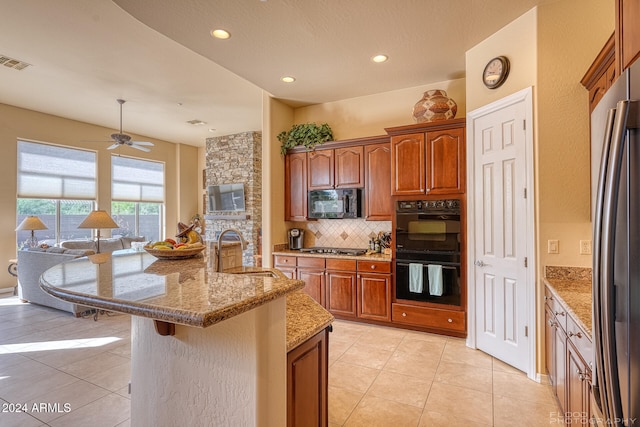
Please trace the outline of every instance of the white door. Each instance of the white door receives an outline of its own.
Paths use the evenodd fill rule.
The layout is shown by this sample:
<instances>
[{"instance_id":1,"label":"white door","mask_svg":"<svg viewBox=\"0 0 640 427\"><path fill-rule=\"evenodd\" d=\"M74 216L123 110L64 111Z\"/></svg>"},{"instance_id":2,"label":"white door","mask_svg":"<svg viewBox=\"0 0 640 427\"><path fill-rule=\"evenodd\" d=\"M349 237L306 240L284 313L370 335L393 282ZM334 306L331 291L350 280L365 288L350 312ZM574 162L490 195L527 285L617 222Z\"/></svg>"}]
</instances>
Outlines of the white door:
<instances>
[{"instance_id":1,"label":"white door","mask_svg":"<svg viewBox=\"0 0 640 427\"><path fill-rule=\"evenodd\" d=\"M528 277L528 243L534 237L529 235L527 195L528 169L526 142L527 138L526 126L533 126L527 122L527 104L523 101L501 105L473 119L473 209L474 221L472 258L473 264L469 286L474 286L475 302L475 336L477 348L525 372L529 372L531 364L531 347L534 340L529 330L530 313L535 309L530 305Z\"/></svg>"}]
</instances>

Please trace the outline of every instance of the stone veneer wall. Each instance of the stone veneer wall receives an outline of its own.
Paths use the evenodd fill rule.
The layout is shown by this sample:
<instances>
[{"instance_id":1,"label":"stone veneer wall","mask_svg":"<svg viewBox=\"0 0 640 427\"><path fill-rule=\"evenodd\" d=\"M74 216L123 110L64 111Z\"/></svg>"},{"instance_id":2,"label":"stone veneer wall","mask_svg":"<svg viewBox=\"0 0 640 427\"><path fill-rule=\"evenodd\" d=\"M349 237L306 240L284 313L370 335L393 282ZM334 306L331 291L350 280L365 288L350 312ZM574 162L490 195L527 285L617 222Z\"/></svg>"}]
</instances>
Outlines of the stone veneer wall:
<instances>
[{"instance_id":1,"label":"stone veneer wall","mask_svg":"<svg viewBox=\"0 0 640 427\"><path fill-rule=\"evenodd\" d=\"M391 221L366 221L362 219L326 219L306 222L287 222L287 229L294 228L300 228L305 230L304 237L304 247L324 247L347 248L355 248L366 249L370 238L378 235L379 232L391 232ZM288 242L286 235L284 240Z\"/></svg>"},{"instance_id":2,"label":"stone veneer wall","mask_svg":"<svg viewBox=\"0 0 640 427\"><path fill-rule=\"evenodd\" d=\"M262 132L246 132L237 134L206 139L206 168L205 172L206 186L213 185L237 183L244 183L245 195L245 212L208 212L205 216L205 240L209 242L215 242L219 233L227 228L234 228L240 231L249 244L243 255L243 265L254 265L254 256L258 254L258 245L262 216Z\"/></svg>"}]
</instances>

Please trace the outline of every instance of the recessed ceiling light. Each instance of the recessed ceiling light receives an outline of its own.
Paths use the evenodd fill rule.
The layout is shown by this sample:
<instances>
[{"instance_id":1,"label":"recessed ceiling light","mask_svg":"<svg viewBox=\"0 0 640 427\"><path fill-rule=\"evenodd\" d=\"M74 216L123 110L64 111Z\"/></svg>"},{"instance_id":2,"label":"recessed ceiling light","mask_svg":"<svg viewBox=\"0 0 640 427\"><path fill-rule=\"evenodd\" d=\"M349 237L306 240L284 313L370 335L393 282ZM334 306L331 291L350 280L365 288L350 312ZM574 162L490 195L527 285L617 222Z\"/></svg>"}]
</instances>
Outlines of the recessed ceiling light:
<instances>
[{"instance_id":1,"label":"recessed ceiling light","mask_svg":"<svg viewBox=\"0 0 640 427\"><path fill-rule=\"evenodd\" d=\"M294 77L290 76L285 76L281 78L281 82L282 81L286 83L291 83L295 81L296 79Z\"/></svg>"},{"instance_id":2,"label":"recessed ceiling light","mask_svg":"<svg viewBox=\"0 0 640 427\"><path fill-rule=\"evenodd\" d=\"M231 35L230 34L228 31L221 29L216 29L211 31L211 35L216 38L221 39L229 39Z\"/></svg>"},{"instance_id":3,"label":"recessed ceiling light","mask_svg":"<svg viewBox=\"0 0 640 427\"><path fill-rule=\"evenodd\" d=\"M383 54L379 54L371 58L372 61L378 63L382 63L387 61L388 60L388 56Z\"/></svg>"},{"instance_id":4,"label":"recessed ceiling light","mask_svg":"<svg viewBox=\"0 0 640 427\"><path fill-rule=\"evenodd\" d=\"M213 128L209 128L208 131L214 133L212 132L216 132L217 129Z\"/></svg>"},{"instance_id":5,"label":"recessed ceiling light","mask_svg":"<svg viewBox=\"0 0 640 427\"><path fill-rule=\"evenodd\" d=\"M207 123L198 119L194 119L186 122L187 123L195 126L199 126L207 124Z\"/></svg>"}]
</instances>

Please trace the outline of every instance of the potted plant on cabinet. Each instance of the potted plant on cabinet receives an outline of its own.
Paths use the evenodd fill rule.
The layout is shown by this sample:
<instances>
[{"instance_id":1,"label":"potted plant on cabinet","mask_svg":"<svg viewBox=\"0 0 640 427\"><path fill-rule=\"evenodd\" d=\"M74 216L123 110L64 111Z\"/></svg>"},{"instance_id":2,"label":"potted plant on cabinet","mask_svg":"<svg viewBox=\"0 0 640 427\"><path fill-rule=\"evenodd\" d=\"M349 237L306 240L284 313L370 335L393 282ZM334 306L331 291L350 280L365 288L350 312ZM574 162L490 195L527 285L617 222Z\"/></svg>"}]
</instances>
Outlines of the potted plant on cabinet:
<instances>
[{"instance_id":1,"label":"potted plant on cabinet","mask_svg":"<svg viewBox=\"0 0 640 427\"><path fill-rule=\"evenodd\" d=\"M281 153L286 154L287 150L301 145L309 149L314 149L315 146L322 143L333 140L333 136L332 131L328 124L324 123L319 125L315 123L307 123L303 124L296 124L288 131L284 131L277 135L278 140L281 142Z\"/></svg>"}]
</instances>

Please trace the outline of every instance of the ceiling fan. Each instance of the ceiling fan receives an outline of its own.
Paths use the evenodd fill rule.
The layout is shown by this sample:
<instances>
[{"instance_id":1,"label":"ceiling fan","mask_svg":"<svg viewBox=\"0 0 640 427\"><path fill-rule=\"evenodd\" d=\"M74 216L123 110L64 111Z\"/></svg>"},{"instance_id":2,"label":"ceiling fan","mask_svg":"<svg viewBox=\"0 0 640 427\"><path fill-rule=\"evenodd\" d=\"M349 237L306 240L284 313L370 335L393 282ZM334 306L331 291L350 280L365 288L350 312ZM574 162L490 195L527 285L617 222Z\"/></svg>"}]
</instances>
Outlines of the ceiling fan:
<instances>
[{"instance_id":1,"label":"ceiling fan","mask_svg":"<svg viewBox=\"0 0 640 427\"><path fill-rule=\"evenodd\" d=\"M122 99L115 100L120 104L120 128L119 133L115 133L110 135L114 142L114 143L106 149L112 150L120 146L125 145L143 151L148 152L152 151L146 146L154 146L154 144L150 142L144 141L132 141L131 136L123 133L122 130L122 106L126 101Z\"/></svg>"}]
</instances>

